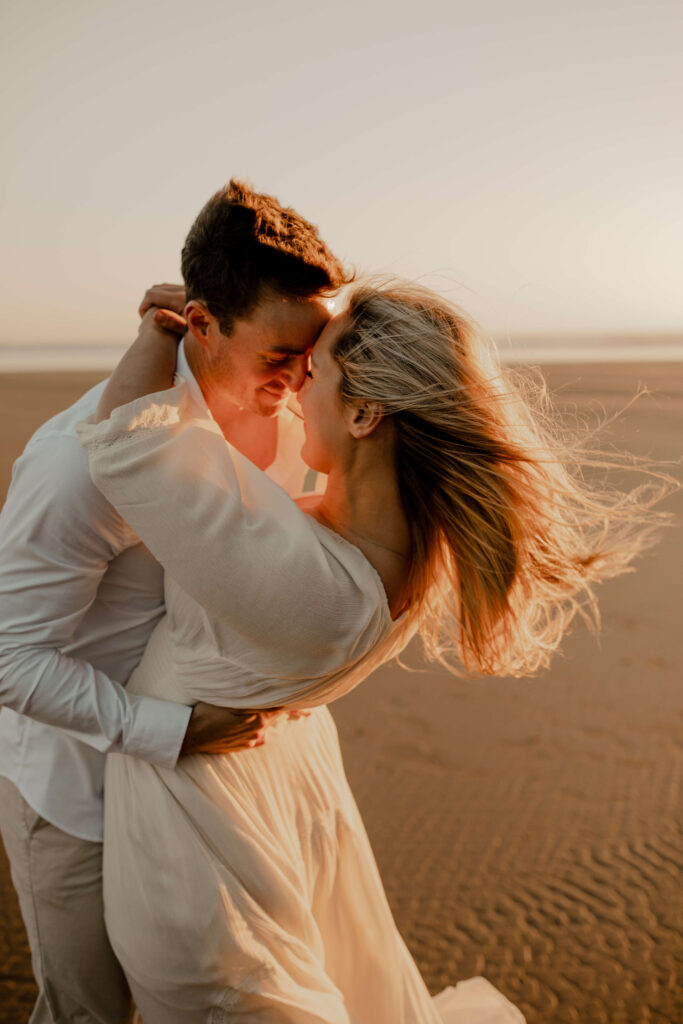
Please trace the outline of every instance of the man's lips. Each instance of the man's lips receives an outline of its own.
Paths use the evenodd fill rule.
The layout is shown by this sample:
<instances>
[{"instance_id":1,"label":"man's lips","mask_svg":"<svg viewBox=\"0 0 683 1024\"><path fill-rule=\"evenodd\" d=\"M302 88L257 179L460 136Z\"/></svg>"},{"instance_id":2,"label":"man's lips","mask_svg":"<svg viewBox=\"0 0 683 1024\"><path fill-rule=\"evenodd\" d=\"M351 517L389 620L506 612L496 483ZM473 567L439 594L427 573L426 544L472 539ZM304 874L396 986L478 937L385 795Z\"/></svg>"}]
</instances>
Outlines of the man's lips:
<instances>
[{"instance_id":1,"label":"man's lips","mask_svg":"<svg viewBox=\"0 0 683 1024\"><path fill-rule=\"evenodd\" d=\"M287 393L285 389L273 389L263 386L262 389L268 394L272 396L280 399L286 397Z\"/></svg>"}]
</instances>

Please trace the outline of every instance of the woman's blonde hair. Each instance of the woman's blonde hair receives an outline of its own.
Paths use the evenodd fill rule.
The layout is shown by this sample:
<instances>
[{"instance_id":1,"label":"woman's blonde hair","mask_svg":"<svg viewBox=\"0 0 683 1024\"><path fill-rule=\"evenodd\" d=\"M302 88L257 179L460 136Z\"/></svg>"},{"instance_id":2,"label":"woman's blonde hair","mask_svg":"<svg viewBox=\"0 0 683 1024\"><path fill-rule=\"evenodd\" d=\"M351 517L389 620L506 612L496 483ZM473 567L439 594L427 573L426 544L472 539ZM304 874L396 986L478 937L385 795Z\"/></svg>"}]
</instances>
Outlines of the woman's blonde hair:
<instances>
[{"instance_id":1,"label":"woman's blonde hair","mask_svg":"<svg viewBox=\"0 0 683 1024\"><path fill-rule=\"evenodd\" d=\"M526 384L519 373L502 369L493 347L466 313L429 290L410 283L392 282L378 286L362 285L352 292L344 325L332 353L343 374L339 393L346 404L379 403L395 423L397 472L402 501L411 529L412 553L408 584L409 616L421 635L428 656L448 664L448 656L456 652L466 669L491 674L530 675L545 666L577 613L597 624L599 615L592 584L625 571L635 556L648 546L665 515L651 508L671 486L671 479L650 480L627 493L590 486L583 478L584 467L624 465L625 459L603 457L560 439L556 419L550 418L545 387Z\"/></svg>"}]
</instances>

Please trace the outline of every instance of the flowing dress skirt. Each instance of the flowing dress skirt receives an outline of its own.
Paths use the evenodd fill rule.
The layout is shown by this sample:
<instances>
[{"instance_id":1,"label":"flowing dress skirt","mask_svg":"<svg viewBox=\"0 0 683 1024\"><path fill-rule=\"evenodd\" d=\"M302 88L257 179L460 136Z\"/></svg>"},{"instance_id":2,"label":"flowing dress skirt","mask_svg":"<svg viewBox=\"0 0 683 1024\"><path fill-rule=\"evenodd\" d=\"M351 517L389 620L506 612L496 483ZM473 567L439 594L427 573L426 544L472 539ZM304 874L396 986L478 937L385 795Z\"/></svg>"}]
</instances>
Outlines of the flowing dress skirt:
<instances>
[{"instance_id":1,"label":"flowing dress skirt","mask_svg":"<svg viewBox=\"0 0 683 1024\"><path fill-rule=\"evenodd\" d=\"M227 756L183 758L173 772L125 755L108 755L106 774L104 866L105 916L113 947L126 972L144 1024L442 1024L499 1024L524 1021L520 1012L483 979L471 979L432 998L396 928L360 815L346 780L334 721L326 707L318 707L305 719L280 718L268 731L266 745Z\"/></svg>"}]
</instances>

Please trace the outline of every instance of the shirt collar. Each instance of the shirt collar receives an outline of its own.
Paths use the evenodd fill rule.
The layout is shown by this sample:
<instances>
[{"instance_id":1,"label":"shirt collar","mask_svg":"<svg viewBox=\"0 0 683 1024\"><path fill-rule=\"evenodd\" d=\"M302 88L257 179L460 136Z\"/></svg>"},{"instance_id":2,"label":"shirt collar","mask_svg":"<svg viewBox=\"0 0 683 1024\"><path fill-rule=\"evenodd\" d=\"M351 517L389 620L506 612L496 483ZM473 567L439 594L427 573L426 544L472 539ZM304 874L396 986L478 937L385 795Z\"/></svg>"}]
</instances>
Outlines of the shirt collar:
<instances>
[{"instance_id":1,"label":"shirt collar","mask_svg":"<svg viewBox=\"0 0 683 1024\"><path fill-rule=\"evenodd\" d=\"M186 381L191 398L204 409L208 412L208 407L202 391L195 377L190 368L185 351L183 338L178 345L176 367L176 374Z\"/></svg>"}]
</instances>

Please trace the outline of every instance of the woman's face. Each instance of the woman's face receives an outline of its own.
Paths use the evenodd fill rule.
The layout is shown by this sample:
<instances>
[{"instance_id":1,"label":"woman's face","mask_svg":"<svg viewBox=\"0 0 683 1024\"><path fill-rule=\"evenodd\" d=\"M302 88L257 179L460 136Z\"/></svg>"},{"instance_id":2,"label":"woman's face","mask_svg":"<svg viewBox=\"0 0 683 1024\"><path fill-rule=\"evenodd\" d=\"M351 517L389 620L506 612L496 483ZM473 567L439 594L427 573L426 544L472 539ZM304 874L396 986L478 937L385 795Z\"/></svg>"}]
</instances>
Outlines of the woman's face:
<instances>
[{"instance_id":1,"label":"woman's face","mask_svg":"<svg viewBox=\"0 0 683 1024\"><path fill-rule=\"evenodd\" d=\"M336 340L344 324L346 314L341 313L328 322L311 352L309 368L305 381L297 396L301 405L304 421L305 440L301 454L305 463L317 472L328 474L334 466L341 465L351 438L347 425L349 412L340 399L339 390L342 377L341 371L332 354Z\"/></svg>"}]
</instances>

